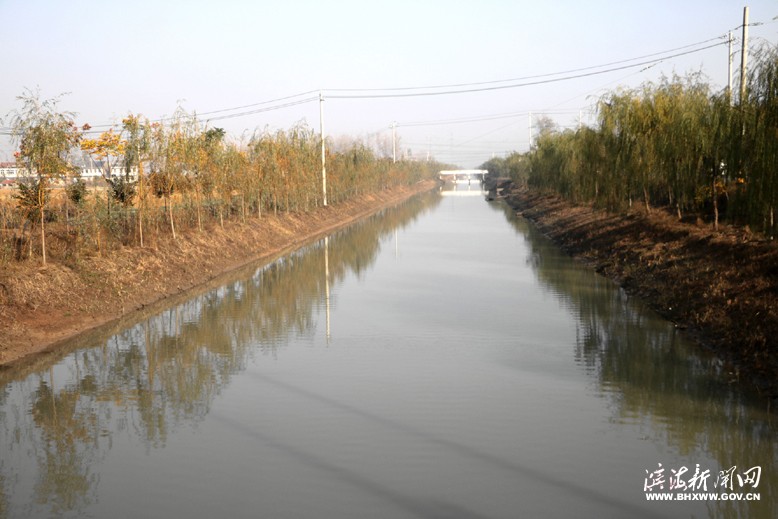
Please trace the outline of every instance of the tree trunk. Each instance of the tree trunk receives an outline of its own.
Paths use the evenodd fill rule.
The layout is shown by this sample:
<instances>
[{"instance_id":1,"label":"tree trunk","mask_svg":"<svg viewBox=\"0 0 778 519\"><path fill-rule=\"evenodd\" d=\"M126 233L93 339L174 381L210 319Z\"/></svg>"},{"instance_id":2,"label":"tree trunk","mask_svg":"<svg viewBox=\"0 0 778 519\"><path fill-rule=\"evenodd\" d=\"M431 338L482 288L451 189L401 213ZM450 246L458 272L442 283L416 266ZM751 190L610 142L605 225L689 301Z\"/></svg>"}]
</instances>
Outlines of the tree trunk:
<instances>
[{"instance_id":1,"label":"tree trunk","mask_svg":"<svg viewBox=\"0 0 778 519\"><path fill-rule=\"evenodd\" d=\"M41 234L42 262L43 265L46 265L46 252L45 229L45 213L44 209L45 201L45 185L43 179L39 177L38 190L38 198L40 214Z\"/></svg>"},{"instance_id":2,"label":"tree trunk","mask_svg":"<svg viewBox=\"0 0 778 519\"><path fill-rule=\"evenodd\" d=\"M173 216L172 206L172 202L173 201L168 198L166 200L166 204L168 209L168 213L169 219L172 235L174 240L176 240L176 236L174 223Z\"/></svg>"},{"instance_id":3,"label":"tree trunk","mask_svg":"<svg viewBox=\"0 0 778 519\"><path fill-rule=\"evenodd\" d=\"M713 178L711 184L711 200L713 209L714 217L714 231L718 231L719 227L719 215L717 199L716 186L715 182L716 176L714 171Z\"/></svg>"},{"instance_id":4,"label":"tree trunk","mask_svg":"<svg viewBox=\"0 0 778 519\"><path fill-rule=\"evenodd\" d=\"M243 193L241 193L241 204L242 220L245 225L246 217L245 198Z\"/></svg>"},{"instance_id":5,"label":"tree trunk","mask_svg":"<svg viewBox=\"0 0 778 519\"><path fill-rule=\"evenodd\" d=\"M98 256L102 258L102 254L101 231L101 227L98 220L95 220L95 229L96 241L98 252Z\"/></svg>"},{"instance_id":6,"label":"tree trunk","mask_svg":"<svg viewBox=\"0 0 778 519\"><path fill-rule=\"evenodd\" d=\"M200 195L199 186L195 186L196 202L197 217L198 227L198 231L201 232L203 231L202 223L201 210L201 202Z\"/></svg>"},{"instance_id":7,"label":"tree trunk","mask_svg":"<svg viewBox=\"0 0 778 519\"><path fill-rule=\"evenodd\" d=\"M140 247L144 248L143 231L143 181L142 164L138 156L138 184L139 188L138 193L138 223L139 237Z\"/></svg>"}]
</instances>

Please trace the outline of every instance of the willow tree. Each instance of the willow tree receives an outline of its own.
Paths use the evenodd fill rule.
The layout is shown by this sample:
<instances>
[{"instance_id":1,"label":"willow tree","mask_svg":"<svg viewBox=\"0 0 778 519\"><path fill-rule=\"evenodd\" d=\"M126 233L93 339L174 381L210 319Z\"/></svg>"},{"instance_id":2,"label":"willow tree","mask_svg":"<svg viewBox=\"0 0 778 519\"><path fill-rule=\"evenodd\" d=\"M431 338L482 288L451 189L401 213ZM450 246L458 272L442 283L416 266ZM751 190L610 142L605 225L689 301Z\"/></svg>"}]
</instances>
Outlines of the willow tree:
<instances>
[{"instance_id":1,"label":"willow tree","mask_svg":"<svg viewBox=\"0 0 778 519\"><path fill-rule=\"evenodd\" d=\"M276 134L264 134L258 140L255 147L257 154L257 158L262 166L263 188L264 193L273 210L274 214L277 214L284 193L283 188L288 170L288 158L284 152L285 133L279 130Z\"/></svg>"},{"instance_id":2,"label":"willow tree","mask_svg":"<svg viewBox=\"0 0 778 519\"><path fill-rule=\"evenodd\" d=\"M605 199L605 206L612 211L623 207L625 200L631 204L633 194L640 183L638 168L641 158L642 143L637 134L637 127L641 125L639 117L634 113L640 105L639 95L632 91L618 91L606 95L600 100L598 108L600 129L603 145L606 151L607 161L602 170L602 182L596 182L595 191Z\"/></svg>"},{"instance_id":3,"label":"willow tree","mask_svg":"<svg viewBox=\"0 0 778 519\"><path fill-rule=\"evenodd\" d=\"M255 192L254 196L257 198L257 216L261 218L263 205L267 195L266 178L270 170L272 159L272 144L269 136L265 133L255 132L248 144L248 155L247 160L250 165L248 173L251 180L251 186Z\"/></svg>"},{"instance_id":4,"label":"willow tree","mask_svg":"<svg viewBox=\"0 0 778 519\"><path fill-rule=\"evenodd\" d=\"M197 144L194 148L195 168L198 177L195 188L198 194L203 193L210 205L215 188L220 184L219 180L223 173L225 165L224 158L225 154L224 146L225 130L221 128L212 128L199 134L195 142ZM202 230L201 218L198 210L198 227Z\"/></svg>"},{"instance_id":5,"label":"willow tree","mask_svg":"<svg viewBox=\"0 0 778 519\"><path fill-rule=\"evenodd\" d=\"M112 171L125 152L126 143L119 134L114 133L113 128L101 134L97 139L83 139L80 144L82 150L88 153L101 163L103 178L110 187L110 194L108 200L108 212L110 217L111 209L110 201L113 199L125 207L130 206L135 195L135 187L128 175L113 178Z\"/></svg>"},{"instance_id":6,"label":"willow tree","mask_svg":"<svg viewBox=\"0 0 778 519\"><path fill-rule=\"evenodd\" d=\"M198 181L200 143L198 139L199 132L196 117L186 112L182 107L178 107L174 114L168 127L160 125L152 125L150 150L150 162L152 170L149 176L149 181L157 197L163 198L172 236L177 239L173 208L173 193L185 193L189 187L196 185ZM199 204L196 208L199 218Z\"/></svg>"},{"instance_id":7,"label":"willow tree","mask_svg":"<svg viewBox=\"0 0 778 519\"><path fill-rule=\"evenodd\" d=\"M703 111L701 118L705 131L700 132L699 136L703 160L702 164L703 172L703 179L707 176L714 231L719 229L719 196L726 193L726 188L724 175L725 171L726 159L729 155L730 141L729 134L733 119L732 118L733 113L728 96L724 94L713 97L707 105L698 105Z\"/></svg>"},{"instance_id":8,"label":"willow tree","mask_svg":"<svg viewBox=\"0 0 778 519\"><path fill-rule=\"evenodd\" d=\"M254 189L255 181L252 174L252 169L248 162L247 155L236 146L233 143L221 149L221 155L219 169L222 173L218 184L218 188L224 202L222 205L232 206L232 196L234 192L240 193L240 212L242 221L245 223L247 210L246 205L246 199L248 194L250 197ZM220 215L223 213L220 208Z\"/></svg>"},{"instance_id":9,"label":"willow tree","mask_svg":"<svg viewBox=\"0 0 778 519\"><path fill-rule=\"evenodd\" d=\"M539 118L538 123L540 130L535 142L534 148L530 154L530 165L531 171L529 179L529 184L544 189L552 189L568 197L571 193L571 183L568 174L570 170L567 163L569 159L568 153L572 150L570 133L561 133L556 125L549 118Z\"/></svg>"},{"instance_id":10,"label":"willow tree","mask_svg":"<svg viewBox=\"0 0 778 519\"><path fill-rule=\"evenodd\" d=\"M138 206L137 217L139 242L140 247L144 247L143 228L143 210L145 201L143 162L149 158L152 141L152 127L147 119L143 119L138 115L129 114L122 122L124 132L126 136L124 151L124 162L125 174L128 178L133 167L137 168L137 192Z\"/></svg>"},{"instance_id":11,"label":"willow tree","mask_svg":"<svg viewBox=\"0 0 778 519\"><path fill-rule=\"evenodd\" d=\"M630 197L635 194L642 196L644 207L647 213L651 213L652 199L652 193L661 190L661 181L658 177L658 162L653 144L661 128L653 102L653 89L651 84L644 84L640 93L631 99L626 123L629 128L631 147L629 160L630 166L633 170Z\"/></svg>"},{"instance_id":12,"label":"willow tree","mask_svg":"<svg viewBox=\"0 0 778 519\"><path fill-rule=\"evenodd\" d=\"M171 230L175 239L175 227L173 222L172 207L168 212L169 199L173 191L174 181L169 169L170 156L169 147L170 136L163 125L156 123L152 125L150 146L149 151L149 159L150 171L148 177L150 186L156 196L164 198L166 206L166 212L169 217Z\"/></svg>"},{"instance_id":13,"label":"willow tree","mask_svg":"<svg viewBox=\"0 0 778 519\"><path fill-rule=\"evenodd\" d=\"M303 211L308 211L312 204L317 206L317 201L320 197L320 192L318 180L319 176L320 153L318 143L318 138L310 128L304 125L297 125L288 132L288 152L291 170L290 185L294 209L298 211L302 205Z\"/></svg>"},{"instance_id":14,"label":"willow tree","mask_svg":"<svg viewBox=\"0 0 778 519\"><path fill-rule=\"evenodd\" d=\"M183 167L181 171L181 178L186 180L185 185L194 191L197 226L199 231L203 232L203 218L202 214L203 196L209 201L214 188L214 180L215 172L222 168L222 149L225 132L222 128L212 128L204 131L200 129L197 117L193 114L182 121L175 138L172 144L181 148Z\"/></svg>"},{"instance_id":15,"label":"willow tree","mask_svg":"<svg viewBox=\"0 0 778 519\"><path fill-rule=\"evenodd\" d=\"M579 171L577 177L577 190L580 194L581 199L587 201L597 201L602 183L602 173L606 167L605 145L601 134L593 128L584 127L577 130L574 144L579 158Z\"/></svg>"},{"instance_id":16,"label":"willow tree","mask_svg":"<svg viewBox=\"0 0 778 519\"><path fill-rule=\"evenodd\" d=\"M242 153L245 165L245 169L243 173L245 179L246 189L249 194L258 218L262 217L264 172L263 151L261 142L256 136L253 136L244 150L239 150L235 144L231 144L226 150L228 154L237 153Z\"/></svg>"},{"instance_id":17,"label":"willow tree","mask_svg":"<svg viewBox=\"0 0 778 519\"><path fill-rule=\"evenodd\" d=\"M750 221L761 225L766 232L771 235L775 233L776 227L775 211L778 204L778 176L775 172L778 154L778 50L767 47L757 53L756 66L750 76L745 104L741 108L744 123L742 132L746 141L743 156L746 184L746 197Z\"/></svg>"},{"instance_id":18,"label":"willow tree","mask_svg":"<svg viewBox=\"0 0 778 519\"><path fill-rule=\"evenodd\" d=\"M684 78L674 77L672 81L664 79L654 94L654 102L658 124L657 137L655 141L658 164L664 169L668 183L668 193L670 205L675 207L679 220L684 212L696 198L700 182L702 167L704 136L711 130L706 124L704 115L710 104L709 86L700 81L698 75L691 75Z\"/></svg>"},{"instance_id":19,"label":"willow tree","mask_svg":"<svg viewBox=\"0 0 778 519\"><path fill-rule=\"evenodd\" d=\"M46 264L45 214L47 195L52 181L63 177L75 170L67 161L68 152L77 144L81 137L81 133L74 123L74 114L67 112L58 112L56 107L60 97L41 101L38 93L29 92L16 98L22 102L22 108L13 114L12 125L12 135L15 143L19 144L19 150L16 154L18 165L36 179L31 188L33 207L40 222L42 263Z\"/></svg>"}]
</instances>

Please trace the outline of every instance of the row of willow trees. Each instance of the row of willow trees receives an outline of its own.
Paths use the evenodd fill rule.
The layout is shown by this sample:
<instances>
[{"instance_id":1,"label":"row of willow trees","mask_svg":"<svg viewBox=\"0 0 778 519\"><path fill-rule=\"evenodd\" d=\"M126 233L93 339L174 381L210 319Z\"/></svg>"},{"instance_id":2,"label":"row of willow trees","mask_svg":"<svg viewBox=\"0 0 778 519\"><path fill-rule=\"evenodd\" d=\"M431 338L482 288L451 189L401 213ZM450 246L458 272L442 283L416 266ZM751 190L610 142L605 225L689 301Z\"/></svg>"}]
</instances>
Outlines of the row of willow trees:
<instances>
[{"instance_id":1,"label":"row of willow trees","mask_svg":"<svg viewBox=\"0 0 778 519\"><path fill-rule=\"evenodd\" d=\"M15 157L19 166L32 174L22 181L12 199L0 200L3 235L3 259L31 257L37 249L46 263L47 226L66 256L89 250L101 252L116 245L146 244L150 233L157 238L163 232L175 238L182 228L204 230L209 223L224 226L225 220L262 217L267 212L305 212L382 189L411 184L434 176L441 166L428 162L393 162L357 140L326 151L327 195L326 205L322 185L321 138L304 124L285 131L259 132L242 145L227 141L223 128L205 128L194 116L179 108L167 124L153 123L138 115L126 116L119 131L109 130L92 139L90 126L76 127L72 114L55 111L56 100L41 102L34 94L20 98L24 104L11 123L20 148ZM79 163L88 160L103 169L102 180L91 189L79 176Z\"/></svg>"},{"instance_id":2,"label":"row of willow trees","mask_svg":"<svg viewBox=\"0 0 778 519\"><path fill-rule=\"evenodd\" d=\"M778 50L766 49L758 53L756 63L748 77L744 99L734 104L728 92L714 93L699 74L662 79L659 83L648 83L637 89L614 91L602 97L598 104L598 122L593 126L559 132L553 124L542 124L533 149L528 153L484 164L504 171L535 188L552 190L576 202L591 203L616 212L639 202L649 213L654 206L670 207L681 219L685 214L706 216L718 227L719 217L774 235L776 231L775 211L778 202Z\"/></svg>"}]
</instances>

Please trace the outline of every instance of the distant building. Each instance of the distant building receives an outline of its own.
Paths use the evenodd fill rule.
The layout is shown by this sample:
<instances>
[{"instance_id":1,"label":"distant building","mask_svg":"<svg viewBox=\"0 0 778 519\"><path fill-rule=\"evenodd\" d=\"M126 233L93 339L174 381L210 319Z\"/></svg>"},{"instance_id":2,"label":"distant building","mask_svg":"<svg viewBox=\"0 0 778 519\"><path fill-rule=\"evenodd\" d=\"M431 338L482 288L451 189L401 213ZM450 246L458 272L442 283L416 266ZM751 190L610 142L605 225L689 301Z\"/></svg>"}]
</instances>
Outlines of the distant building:
<instances>
[{"instance_id":1,"label":"distant building","mask_svg":"<svg viewBox=\"0 0 778 519\"><path fill-rule=\"evenodd\" d=\"M19 175L20 168L18 168L16 162L0 162L0 179L8 180L12 179L16 179Z\"/></svg>"},{"instance_id":2,"label":"distant building","mask_svg":"<svg viewBox=\"0 0 778 519\"><path fill-rule=\"evenodd\" d=\"M109 177L110 178L117 178L125 176L125 168L121 165L112 165L108 174L106 166L100 163L100 161L94 161L94 164L79 168L80 172L80 178L87 180L92 180ZM132 167L129 174L131 180L136 180L138 173L137 168Z\"/></svg>"},{"instance_id":3,"label":"distant building","mask_svg":"<svg viewBox=\"0 0 778 519\"><path fill-rule=\"evenodd\" d=\"M71 157L71 162L76 168L78 172L78 176L84 180L98 180L107 176L111 178L118 178L125 176L125 170L123 164L115 164L110 167L110 172L103 161L96 161L88 157L77 157ZM16 162L0 162L0 183L5 186L13 185L19 179L29 176L28 172L23 168L19 167ZM133 180L137 180L137 168L131 168L129 177Z\"/></svg>"},{"instance_id":4,"label":"distant building","mask_svg":"<svg viewBox=\"0 0 778 519\"><path fill-rule=\"evenodd\" d=\"M105 160L95 160L92 156L84 152L70 155L70 162L80 170L80 177L85 180L96 180L102 178L118 178L125 176L125 170L123 162L117 161L109 167ZM130 178L133 180L137 179L138 172L136 167L130 169Z\"/></svg>"}]
</instances>

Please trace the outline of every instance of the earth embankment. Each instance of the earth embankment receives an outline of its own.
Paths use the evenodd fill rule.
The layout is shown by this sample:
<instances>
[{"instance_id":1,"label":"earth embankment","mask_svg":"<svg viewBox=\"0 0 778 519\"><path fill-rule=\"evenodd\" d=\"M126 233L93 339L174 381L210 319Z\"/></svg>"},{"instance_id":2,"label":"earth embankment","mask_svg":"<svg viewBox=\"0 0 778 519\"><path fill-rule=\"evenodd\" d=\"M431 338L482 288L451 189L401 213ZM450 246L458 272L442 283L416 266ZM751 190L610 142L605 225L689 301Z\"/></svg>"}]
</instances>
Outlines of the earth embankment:
<instances>
[{"instance_id":1,"label":"earth embankment","mask_svg":"<svg viewBox=\"0 0 778 519\"><path fill-rule=\"evenodd\" d=\"M664 211L655 209L648 213L639 209L623 214L608 213L588 206L575 205L559 197L522 188L505 188L505 199L515 209L570 254L592 265L597 271L619 283L627 292L641 297L660 314L684 330L703 347L713 350L724 362L725 374L733 381L745 381L772 398L778 397L778 243L741 228L725 226L716 232L708 222L685 223Z\"/></svg>"},{"instance_id":2,"label":"earth embankment","mask_svg":"<svg viewBox=\"0 0 778 519\"><path fill-rule=\"evenodd\" d=\"M79 258L66 264L53 262L42 266L35 259L7 264L0 272L0 365L7 365L38 353L55 349L65 340L120 319L149 306L185 293L240 267L267 259L406 199L415 194L435 188L438 182L430 180L413 185L366 195L350 201L301 213L284 213L265 215L260 219L249 219L245 222L229 222L223 227L216 225L201 232L190 231L178 237L158 241L154 247L125 247L106 255Z\"/></svg>"}]
</instances>

